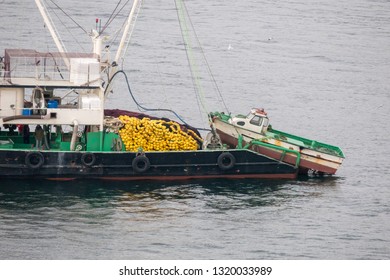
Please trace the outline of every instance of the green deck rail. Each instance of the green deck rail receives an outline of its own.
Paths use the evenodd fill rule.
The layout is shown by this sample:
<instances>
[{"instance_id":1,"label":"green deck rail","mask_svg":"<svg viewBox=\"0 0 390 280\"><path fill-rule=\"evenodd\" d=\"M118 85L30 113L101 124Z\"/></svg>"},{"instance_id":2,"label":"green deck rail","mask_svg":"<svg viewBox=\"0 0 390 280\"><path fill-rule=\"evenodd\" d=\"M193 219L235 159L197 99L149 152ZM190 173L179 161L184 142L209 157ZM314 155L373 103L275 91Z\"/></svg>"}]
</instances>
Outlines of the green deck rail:
<instances>
[{"instance_id":1,"label":"green deck rail","mask_svg":"<svg viewBox=\"0 0 390 280\"><path fill-rule=\"evenodd\" d=\"M272 129L268 129L267 133L266 135L276 139L282 141L303 147L309 149L327 154L344 158L345 157L342 151L339 147L331 145L314 140L309 139L291 134L278 130Z\"/></svg>"},{"instance_id":2,"label":"green deck rail","mask_svg":"<svg viewBox=\"0 0 390 280\"><path fill-rule=\"evenodd\" d=\"M280 146L278 146L263 142L259 140L253 140L248 143L243 147L242 144L243 140L243 136L240 134L238 137L238 143L237 148L240 149L248 149L250 146L255 145L261 146L282 151L282 155L281 156L280 161L283 161L284 158L287 153L290 153L296 155L296 158L295 167L298 168L300 163L301 158L301 154L297 151L288 149Z\"/></svg>"}]
</instances>

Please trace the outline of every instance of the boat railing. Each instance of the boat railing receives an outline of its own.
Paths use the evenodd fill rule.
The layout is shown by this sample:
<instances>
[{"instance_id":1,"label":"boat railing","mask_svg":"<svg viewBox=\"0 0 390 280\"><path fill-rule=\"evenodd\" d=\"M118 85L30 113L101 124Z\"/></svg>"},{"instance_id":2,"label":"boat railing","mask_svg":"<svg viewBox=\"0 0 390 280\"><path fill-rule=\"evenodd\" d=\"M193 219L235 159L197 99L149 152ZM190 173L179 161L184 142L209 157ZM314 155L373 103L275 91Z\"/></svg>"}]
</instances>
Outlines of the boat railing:
<instances>
[{"instance_id":1,"label":"boat railing","mask_svg":"<svg viewBox=\"0 0 390 280\"><path fill-rule=\"evenodd\" d=\"M70 83L77 85L81 85L95 82L100 79L100 63L93 53L57 53L47 52L43 53L27 49L7 49L2 62L3 66L2 73L3 80L12 82L23 83L23 78L27 84L30 79L43 82L52 81ZM63 57L66 57L70 62L69 66L64 63Z\"/></svg>"},{"instance_id":2,"label":"boat railing","mask_svg":"<svg viewBox=\"0 0 390 280\"><path fill-rule=\"evenodd\" d=\"M237 148L242 149L248 149L249 147L254 145L261 146L282 151L281 158L278 160L283 161L287 153L288 154L293 154L296 156L295 167L298 168L300 163L301 158L301 154L297 151L288 149L284 147L274 145L257 140L256 139L252 140L244 146L243 145L243 136L240 134L238 138L238 143Z\"/></svg>"},{"instance_id":3,"label":"boat railing","mask_svg":"<svg viewBox=\"0 0 390 280\"><path fill-rule=\"evenodd\" d=\"M39 81L69 81L70 77L70 76L69 72L57 70L53 71L44 70L39 67L35 67L35 69L31 69L31 67L24 65L22 65L23 69L19 68L17 68L11 71L3 71L2 76L5 79L21 79L32 78Z\"/></svg>"},{"instance_id":4,"label":"boat railing","mask_svg":"<svg viewBox=\"0 0 390 280\"><path fill-rule=\"evenodd\" d=\"M270 134L276 139L283 141L284 141L295 144L302 147L313 150L340 157L344 158L344 155L342 151L339 147L327 144L317 141L298 136L277 130L273 129L272 129L267 132Z\"/></svg>"}]
</instances>

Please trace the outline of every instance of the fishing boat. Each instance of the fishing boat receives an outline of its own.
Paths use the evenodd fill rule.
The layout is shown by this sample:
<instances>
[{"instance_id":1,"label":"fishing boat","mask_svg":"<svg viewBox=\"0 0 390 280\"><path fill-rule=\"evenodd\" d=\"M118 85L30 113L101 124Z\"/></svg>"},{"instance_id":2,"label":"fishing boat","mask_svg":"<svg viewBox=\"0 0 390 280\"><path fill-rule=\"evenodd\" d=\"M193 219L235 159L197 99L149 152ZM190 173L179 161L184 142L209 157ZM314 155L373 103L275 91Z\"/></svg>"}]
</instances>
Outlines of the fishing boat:
<instances>
[{"instance_id":1,"label":"fishing boat","mask_svg":"<svg viewBox=\"0 0 390 280\"><path fill-rule=\"evenodd\" d=\"M269 124L269 119L267 114L264 109L254 108L246 115L241 115L233 116L219 112L211 113L213 124L222 142L230 147L244 147L278 160L292 164L298 164L300 173L303 174L312 171L319 174L335 174L345 158L343 152L339 147L312 140L274 129Z\"/></svg>"},{"instance_id":2,"label":"fishing boat","mask_svg":"<svg viewBox=\"0 0 390 280\"><path fill-rule=\"evenodd\" d=\"M127 79L126 73L118 69L118 63L122 61L132 28L141 5L140 1L135 0L129 14L115 58L111 61L110 48L104 47L102 41L103 33L96 30L91 31L93 46L93 53L74 53L66 52L42 0L36 0L37 7L58 49L58 52L46 52L30 49L6 49L0 63L0 164L0 178L44 178L54 180L72 180L78 178L96 178L112 180L167 180L229 178L262 178L295 179L299 165L271 157L249 148L229 148L222 144L214 129L203 139L196 129L165 118L161 119L125 111L110 111L105 109L106 96L111 91L115 76L122 74Z\"/></svg>"}]
</instances>

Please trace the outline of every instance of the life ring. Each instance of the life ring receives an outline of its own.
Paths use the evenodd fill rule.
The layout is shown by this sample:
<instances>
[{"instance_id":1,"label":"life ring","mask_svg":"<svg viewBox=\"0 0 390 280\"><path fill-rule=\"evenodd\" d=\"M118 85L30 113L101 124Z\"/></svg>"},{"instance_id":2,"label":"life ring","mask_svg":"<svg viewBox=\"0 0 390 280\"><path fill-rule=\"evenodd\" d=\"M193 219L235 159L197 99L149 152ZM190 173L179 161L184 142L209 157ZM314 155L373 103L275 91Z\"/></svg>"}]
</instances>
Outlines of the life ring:
<instances>
[{"instance_id":1,"label":"life ring","mask_svg":"<svg viewBox=\"0 0 390 280\"><path fill-rule=\"evenodd\" d=\"M25 160L25 164L30 168L33 169L37 169L41 167L44 163L44 156L39 152L29 152L26 156Z\"/></svg>"},{"instance_id":2,"label":"life ring","mask_svg":"<svg viewBox=\"0 0 390 280\"><path fill-rule=\"evenodd\" d=\"M132 162L132 166L133 170L137 173L142 173L146 171L150 168L150 163L149 159L145 156L144 155L140 155L140 156L135 157Z\"/></svg>"},{"instance_id":3,"label":"life ring","mask_svg":"<svg viewBox=\"0 0 390 280\"><path fill-rule=\"evenodd\" d=\"M93 166L96 160L96 158L95 154L87 152L82 155L81 160L82 164L88 167L92 166L92 164Z\"/></svg>"},{"instance_id":4,"label":"life ring","mask_svg":"<svg viewBox=\"0 0 390 280\"><path fill-rule=\"evenodd\" d=\"M232 154L228 152L222 152L218 157L217 161L218 167L222 170L228 170L234 167L235 163L236 163L236 159L233 154Z\"/></svg>"}]
</instances>

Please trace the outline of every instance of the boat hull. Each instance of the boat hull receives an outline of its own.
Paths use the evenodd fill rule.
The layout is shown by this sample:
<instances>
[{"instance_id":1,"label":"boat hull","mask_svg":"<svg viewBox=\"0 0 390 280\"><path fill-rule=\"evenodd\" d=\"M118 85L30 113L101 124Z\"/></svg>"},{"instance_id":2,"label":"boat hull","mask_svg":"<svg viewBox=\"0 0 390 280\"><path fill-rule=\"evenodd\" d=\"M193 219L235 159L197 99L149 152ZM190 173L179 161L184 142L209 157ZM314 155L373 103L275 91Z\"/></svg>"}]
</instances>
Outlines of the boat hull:
<instances>
[{"instance_id":1,"label":"boat hull","mask_svg":"<svg viewBox=\"0 0 390 280\"><path fill-rule=\"evenodd\" d=\"M131 152L69 152L14 150L0 150L0 178L43 178L55 180L69 180L77 178L97 178L113 180L172 180L226 178L283 179L295 179L297 175L297 169L290 165L259 154L252 150L211 150L164 152L146 152L141 155ZM234 161L225 163L220 159L225 157Z\"/></svg>"},{"instance_id":2,"label":"boat hull","mask_svg":"<svg viewBox=\"0 0 390 280\"><path fill-rule=\"evenodd\" d=\"M309 169L314 171L334 175L342 163L343 158L338 157L326 154L321 152L299 147L279 140L266 138L262 141L278 147L282 147L300 153L299 168L299 173L307 173ZM222 121L216 118L214 119L214 123L217 132L221 139L222 143L229 145L231 147L237 147L239 135L243 136L243 145L255 139L264 138L264 136L233 125ZM248 148L256 152L283 162L290 164L295 164L297 161L297 155L293 153L285 153L281 150L269 146L253 145Z\"/></svg>"}]
</instances>

